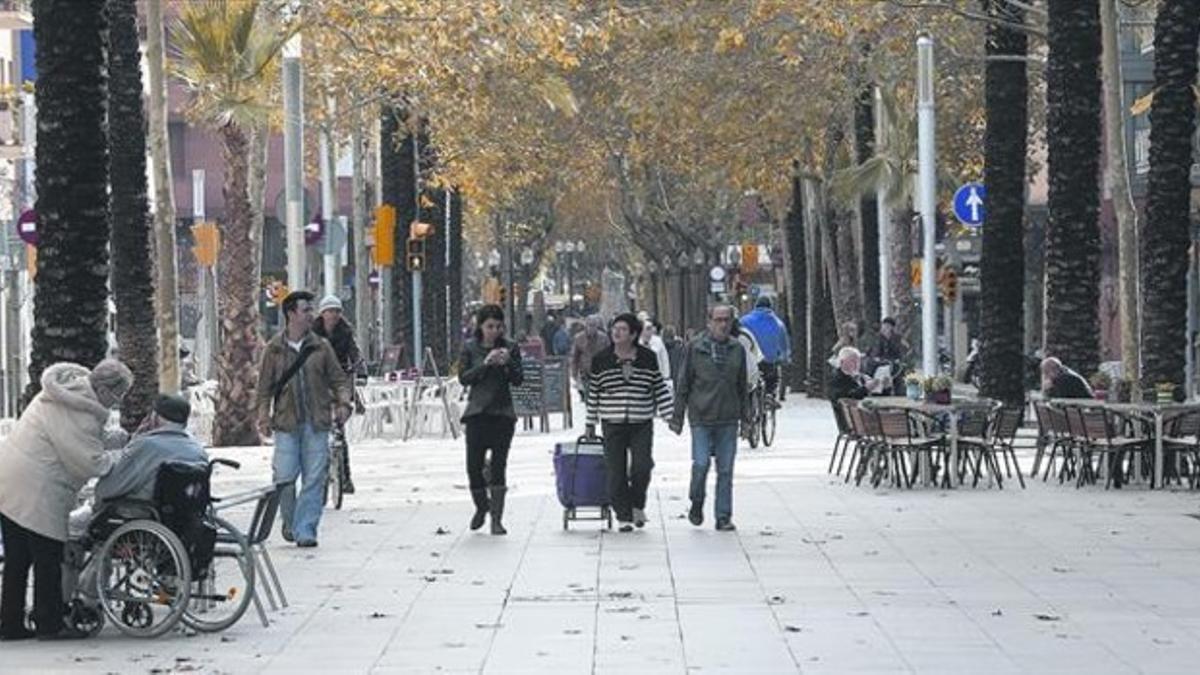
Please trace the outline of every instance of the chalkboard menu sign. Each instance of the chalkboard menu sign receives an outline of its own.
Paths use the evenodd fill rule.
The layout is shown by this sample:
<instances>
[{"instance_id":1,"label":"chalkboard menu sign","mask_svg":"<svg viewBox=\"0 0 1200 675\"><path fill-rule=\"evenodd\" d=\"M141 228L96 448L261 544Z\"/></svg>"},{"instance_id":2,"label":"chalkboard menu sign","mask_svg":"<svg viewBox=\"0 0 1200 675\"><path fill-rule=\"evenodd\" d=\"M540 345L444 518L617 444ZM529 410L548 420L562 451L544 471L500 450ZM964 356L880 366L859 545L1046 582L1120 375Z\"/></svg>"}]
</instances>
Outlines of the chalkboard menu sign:
<instances>
[{"instance_id":1,"label":"chalkboard menu sign","mask_svg":"<svg viewBox=\"0 0 1200 675\"><path fill-rule=\"evenodd\" d=\"M545 411L549 413L565 412L567 408L567 389L568 383L566 363L564 359L558 358L551 358L544 361L543 384Z\"/></svg>"},{"instance_id":2,"label":"chalkboard menu sign","mask_svg":"<svg viewBox=\"0 0 1200 675\"><path fill-rule=\"evenodd\" d=\"M544 412L543 387L543 364L532 359L528 360L522 359L522 366L524 380L522 384L511 388L513 402L516 415L520 417L540 417Z\"/></svg>"}]
</instances>

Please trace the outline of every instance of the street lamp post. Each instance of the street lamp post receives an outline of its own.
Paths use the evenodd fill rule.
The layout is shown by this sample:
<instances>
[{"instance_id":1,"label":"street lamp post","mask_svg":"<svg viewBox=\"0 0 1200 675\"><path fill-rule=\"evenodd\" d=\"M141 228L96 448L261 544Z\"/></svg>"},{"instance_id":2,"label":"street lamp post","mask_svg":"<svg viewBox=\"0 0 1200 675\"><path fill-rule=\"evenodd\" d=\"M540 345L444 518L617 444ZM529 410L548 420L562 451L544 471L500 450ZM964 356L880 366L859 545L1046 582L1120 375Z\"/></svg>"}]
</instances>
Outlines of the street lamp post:
<instances>
[{"instance_id":1,"label":"street lamp post","mask_svg":"<svg viewBox=\"0 0 1200 675\"><path fill-rule=\"evenodd\" d=\"M927 35L917 39L918 55L918 140L919 204L923 227L922 304L922 366L926 376L938 373L936 322L935 251L936 242L935 221L936 197L936 172L934 79L934 64L933 41Z\"/></svg>"}]
</instances>

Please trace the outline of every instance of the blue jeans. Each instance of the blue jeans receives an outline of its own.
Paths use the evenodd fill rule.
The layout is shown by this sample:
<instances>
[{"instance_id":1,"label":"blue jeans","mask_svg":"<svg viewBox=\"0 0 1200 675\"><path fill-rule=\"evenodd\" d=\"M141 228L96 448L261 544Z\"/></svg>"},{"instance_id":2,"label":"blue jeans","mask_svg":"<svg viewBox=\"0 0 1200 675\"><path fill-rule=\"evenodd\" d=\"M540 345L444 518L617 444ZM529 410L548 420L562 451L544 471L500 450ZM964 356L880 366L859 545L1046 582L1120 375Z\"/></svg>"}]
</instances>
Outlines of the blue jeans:
<instances>
[{"instance_id":1,"label":"blue jeans","mask_svg":"<svg viewBox=\"0 0 1200 675\"><path fill-rule=\"evenodd\" d=\"M280 511L285 528L290 529L298 541L315 540L323 508L323 498L329 462L328 431L317 431L309 424L304 424L293 433L276 432L273 465L274 483L289 483L281 494ZM301 490L297 499L294 482L298 476L301 480Z\"/></svg>"},{"instance_id":2,"label":"blue jeans","mask_svg":"<svg viewBox=\"0 0 1200 675\"><path fill-rule=\"evenodd\" d=\"M694 505L702 506L705 499L705 489L711 456L716 458L717 470L715 516L718 521L731 519L732 513L732 484L738 436L738 423L707 426L691 426L693 464L689 497Z\"/></svg>"}]
</instances>

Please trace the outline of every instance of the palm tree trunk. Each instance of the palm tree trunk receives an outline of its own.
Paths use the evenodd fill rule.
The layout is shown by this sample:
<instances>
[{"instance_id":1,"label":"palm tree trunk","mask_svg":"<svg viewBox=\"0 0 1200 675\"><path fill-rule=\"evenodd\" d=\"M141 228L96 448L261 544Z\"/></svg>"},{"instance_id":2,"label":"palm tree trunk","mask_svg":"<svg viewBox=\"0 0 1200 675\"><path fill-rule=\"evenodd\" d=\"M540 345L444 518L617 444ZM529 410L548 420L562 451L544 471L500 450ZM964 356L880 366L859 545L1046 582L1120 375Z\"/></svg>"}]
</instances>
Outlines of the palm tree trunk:
<instances>
[{"instance_id":1,"label":"palm tree trunk","mask_svg":"<svg viewBox=\"0 0 1200 675\"><path fill-rule=\"evenodd\" d=\"M451 355L460 354L462 347L462 335L461 326L463 318L463 251L464 239L463 220L464 198L458 189L452 192L450 202L449 231L449 267L447 271L449 294L448 324Z\"/></svg>"},{"instance_id":2,"label":"palm tree trunk","mask_svg":"<svg viewBox=\"0 0 1200 675\"><path fill-rule=\"evenodd\" d=\"M34 35L39 48L37 61L38 81L35 97L39 115L36 146L37 227L39 235L31 354L26 403L40 390L40 377L45 368L62 360L93 366L105 357L107 349L109 257L108 158L106 117L107 97L106 46L108 33L103 0L36 0L33 5Z\"/></svg>"},{"instance_id":3,"label":"palm tree trunk","mask_svg":"<svg viewBox=\"0 0 1200 675\"><path fill-rule=\"evenodd\" d=\"M1048 33L1049 53L1047 67L1049 214L1047 238L1045 328L1044 346L1047 356L1055 356L1086 375L1096 371L1099 361L1099 268L1100 244L1098 224L1101 91L1099 66L1101 51L1098 0L1058 0L1048 3Z\"/></svg>"},{"instance_id":4,"label":"palm tree trunk","mask_svg":"<svg viewBox=\"0 0 1200 675\"><path fill-rule=\"evenodd\" d=\"M1119 258L1118 286L1122 368L1124 377L1134 382L1140 381L1140 366L1138 337L1138 215L1133 201L1125 136L1126 130L1123 99L1117 0L1101 0L1101 19L1103 34L1103 68L1105 129L1108 183L1111 187L1113 204L1117 222Z\"/></svg>"},{"instance_id":5,"label":"palm tree trunk","mask_svg":"<svg viewBox=\"0 0 1200 675\"><path fill-rule=\"evenodd\" d=\"M891 252L891 282L890 286L892 310L897 332L909 345L915 345L913 333L916 324L915 317L916 308L912 292L912 260L913 256L912 227L913 210L907 205L892 205L893 216L890 240Z\"/></svg>"},{"instance_id":6,"label":"palm tree trunk","mask_svg":"<svg viewBox=\"0 0 1200 675\"><path fill-rule=\"evenodd\" d=\"M405 352L408 363L413 363L410 339L412 335L410 303L411 295L411 276L406 270L403 262L409 224L417 217L416 185L417 181L416 139L404 126L408 113L394 107L385 107L382 114L380 147L381 165L381 191L383 202L394 206L397 211L395 241L398 265L393 266L391 307L392 335L384 337L389 344L407 345Z\"/></svg>"},{"instance_id":7,"label":"palm tree trunk","mask_svg":"<svg viewBox=\"0 0 1200 675\"><path fill-rule=\"evenodd\" d=\"M109 99L110 199L112 222L111 236L112 286L116 308L116 333L122 359L134 373L134 384L122 403L122 427L133 431L151 409L159 389L158 372L158 340L155 328L154 290L146 178L146 127L142 104L142 86L136 0L108 0L108 16L110 23Z\"/></svg>"},{"instance_id":8,"label":"palm tree trunk","mask_svg":"<svg viewBox=\"0 0 1200 675\"><path fill-rule=\"evenodd\" d=\"M879 232L877 226L877 217L879 205L873 195L865 195L859 202L856 215L861 245L856 257L859 263L859 276L861 280L862 316L870 332L877 330L880 320L880 274L887 272L879 269ZM866 87L860 94L855 107L855 142L856 160L860 165L874 155L876 146L874 123L873 87Z\"/></svg>"},{"instance_id":9,"label":"palm tree trunk","mask_svg":"<svg viewBox=\"0 0 1200 675\"><path fill-rule=\"evenodd\" d=\"M786 251L786 262L787 292L789 301L790 333L792 344L792 359L787 372L791 388L804 391L808 373L808 336L809 310L803 187L798 171L798 166L793 164L792 197L784 231Z\"/></svg>"},{"instance_id":10,"label":"palm tree trunk","mask_svg":"<svg viewBox=\"0 0 1200 675\"><path fill-rule=\"evenodd\" d=\"M987 227L983 228L983 243L981 261L981 393L1010 405L1021 405L1024 401L1024 212L1028 119L1026 106L1028 79L1026 63L1014 60L991 60L986 64L985 85L986 126L985 135L985 166ZM987 26L986 49L989 57L1024 57L1027 51L1027 38L1024 33L992 23ZM988 0L984 8L990 16L1017 22L1024 21L1024 11L1003 0Z\"/></svg>"},{"instance_id":11,"label":"palm tree trunk","mask_svg":"<svg viewBox=\"0 0 1200 675\"><path fill-rule=\"evenodd\" d=\"M167 84L165 74L164 28L162 13L162 0L147 0L146 24L147 28L146 54L149 91L147 104L149 121L148 136L155 189L154 236L156 251L156 275L155 292L156 320L159 342L162 347L160 354L159 387L162 392L176 393L180 390L178 293L177 288L177 252L173 190L173 180L169 158L169 141L167 125Z\"/></svg>"},{"instance_id":12,"label":"palm tree trunk","mask_svg":"<svg viewBox=\"0 0 1200 675\"><path fill-rule=\"evenodd\" d=\"M1155 25L1154 64L1155 93L1150 113L1151 127L1147 217L1142 233L1142 297L1146 298L1141 329L1143 364L1142 380L1145 387L1163 383L1182 384L1186 341L1186 278L1191 247L1189 209L1191 188L1189 176L1193 161L1192 137L1195 130L1195 99L1193 90L1197 77L1197 46L1200 27L1200 5L1193 0L1164 0L1160 3Z\"/></svg>"},{"instance_id":13,"label":"palm tree trunk","mask_svg":"<svg viewBox=\"0 0 1200 675\"><path fill-rule=\"evenodd\" d=\"M221 350L218 359L218 390L213 433L213 445L219 447L257 445L260 441L255 424L255 390L257 382L257 359L261 342L258 331L257 281L255 277L257 251L251 246L233 245L250 239L252 216L248 193L249 157L250 145L247 132L231 122L220 129L225 170L223 191L226 215L221 227L223 245L218 256L218 298L221 321Z\"/></svg>"}]
</instances>

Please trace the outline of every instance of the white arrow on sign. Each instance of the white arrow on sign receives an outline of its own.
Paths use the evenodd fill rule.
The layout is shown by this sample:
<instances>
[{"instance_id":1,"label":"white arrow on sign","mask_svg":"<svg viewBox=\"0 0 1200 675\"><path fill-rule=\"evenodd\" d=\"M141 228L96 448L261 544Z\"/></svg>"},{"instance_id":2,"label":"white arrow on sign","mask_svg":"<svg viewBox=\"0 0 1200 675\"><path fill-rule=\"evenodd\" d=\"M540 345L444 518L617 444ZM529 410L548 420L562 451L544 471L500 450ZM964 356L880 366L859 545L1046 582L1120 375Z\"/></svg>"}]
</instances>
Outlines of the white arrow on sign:
<instances>
[{"instance_id":1,"label":"white arrow on sign","mask_svg":"<svg viewBox=\"0 0 1200 675\"><path fill-rule=\"evenodd\" d=\"M965 203L971 210L971 222L979 222L981 219L979 211L984 204L984 200L980 197L976 188L972 186L969 190L969 193Z\"/></svg>"}]
</instances>

